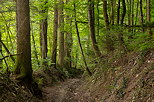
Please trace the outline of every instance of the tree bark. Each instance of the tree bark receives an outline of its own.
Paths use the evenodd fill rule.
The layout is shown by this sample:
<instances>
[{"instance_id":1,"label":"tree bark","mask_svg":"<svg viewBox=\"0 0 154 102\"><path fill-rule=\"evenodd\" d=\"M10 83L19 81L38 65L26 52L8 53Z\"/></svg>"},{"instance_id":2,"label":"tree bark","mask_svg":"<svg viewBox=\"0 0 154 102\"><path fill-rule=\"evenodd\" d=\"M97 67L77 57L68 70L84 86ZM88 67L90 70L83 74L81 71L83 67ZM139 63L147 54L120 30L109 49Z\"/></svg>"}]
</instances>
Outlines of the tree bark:
<instances>
[{"instance_id":1,"label":"tree bark","mask_svg":"<svg viewBox=\"0 0 154 102\"><path fill-rule=\"evenodd\" d=\"M127 8L128 14L127 12L128 18L128 25L131 25L131 20L130 22L131 18L130 16L131 14L131 9L130 4L131 6L130 1L131 0L127 0Z\"/></svg>"},{"instance_id":2,"label":"tree bark","mask_svg":"<svg viewBox=\"0 0 154 102\"><path fill-rule=\"evenodd\" d=\"M109 19L107 11L107 0L103 0L103 11L104 19L105 23L104 21L106 29L109 29Z\"/></svg>"},{"instance_id":3,"label":"tree bark","mask_svg":"<svg viewBox=\"0 0 154 102\"><path fill-rule=\"evenodd\" d=\"M55 0L54 9L54 21L53 32L53 36L52 47L52 51L51 62L56 69L57 57L57 38L58 24L58 7L57 0Z\"/></svg>"},{"instance_id":4,"label":"tree bark","mask_svg":"<svg viewBox=\"0 0 154 102\"><path fill-rule=\"evenodd\" d=\"M123 25L124 18L126 14L126 5L125 0L122 0L123 13L122 14L121 21L121 25Z\"/></svg>"},{"instance_id":5,"label":"tree bark","mask_svg":"<svg viewBox=\"0 0 154 102\"><path fill-rule=\"evenodd\" d=\"M103 10L104 20L106 31L106 42L107 52L110 52L114 50L113 46L113 42L111 38L110 37L109 29L110 31L109 26L109 19L107 11L107 0L103 0Z\"/></svg>"},{"instance_id":6,"label":"tree bark","mask_svg":"<svg viewBox=\"0 0 154 102\"><path fill-rule=\"evenodd\" d=\"M59 9L59 15L58 19L59 23L59 50L58 63L60 67L63 67L64 65L64 55L65 57L64 52L64 17L63 8L64 4L63 0L59 0L59 5L60 3L59 7L58 11Z\"/></svg>"},{"instance_id":7,"label":"tree bark","mask_svg":"<svg viewBox=\"0 0 154 102\"><path fill-rule=\"evenodd\" d=\"M2 69L3 65L3 61L1 59L0 61L0 69ZM0 42L2 40L2 34L0 29ZM2 53L2 44L0 43L0 53ZM1 54L1 56L2 56L2 55Z\"/></svg>"},{"instance_id":8,"label":"tree bark","mask_svg":"<svg viewBox=\"0 0 154 102\"><path fill-rule=\"evenodd\" d=\"M17 56L16 64L16 68L15 73L20 75L16 78L18 79L22 79L22 81L24 81L31 82L32 78L32 71L31 56L31 52L30 35L30 13L29 4L29 0L17 0L17 51L18 55L19 53L21 54Z\"/></svg>"},{"instance_id":9,"label":"tree bark","mask_svg":"<svg viewBox=\"0 0 154 102\"><path fill-rule=\"evenodd\" d=\"M38 54L36 46L35 38L33 32L33 28L30 29L32 29L32 33L31 34L33 43L34 53L35 57L37 61L37 64L40 65L39 58L38 59ZM32 27L32 26L31 25L31 27Z\"/></svg>"},{"instance_id":10,"label":"tree bark","mask_svg":"<svg viewBox=\"0 0 154 102\"><path fill-rule=\"evenodd\" d=\"M65 49L65 67L67 68L71 68L71 55L73 42L72 33L72 21L71 17L72 19L71 15L67 15L70 13L68 12L70 11L66 10L66 20L64 20L68 23L65 25L66 30L65 41L65 47L64 45ZM69 0L66 0L66 4L70 3L69 2Z\"/></svg>"},{"instance_id":11,"label":"tree bark","mask_svg":"<svg viewBox=\"0 0 154 102\"><path fill-rule=\"evenodd\" d=\"M142 28L142 29L144 33L144 29L143 24L144 23L143 18L143 13L142 4L142 0L140 0L140 15Z\"/></svg>"},{"instance_id":12,"label":"tree bark","mask_svg":"<svg viewBox=\"0 0 154 102\"><path fill-rule=\"evenodd\" d=\"M138 16L139 6L139 0L137 0L136 7L136 12L135 19L136 17L135 24L133 25L137 25L138 20Z\"/></svg>"},{"instance_id":13,"label":"tree bark","mask_svg":"<svg viewBox=\"0 0 154 102\"><path fill-rule=\"evenodd\" d=\"M92 74L89 68L88 67L85 57L81 43L79 32L78 25L76 18L76 5L74 3L74 11L75 23L76 31L78 39L78 41L81 52L83 58L83 62L84 62L86 68L85 69L91 77Z\"/></svg>"},{"instance_id":14,"label":"tree bark","mask_svg":"<svg viewBox=\"0 0 154 102\"><path fill-rule=\"evenodd\" d=\"M111 24L114 25L114 12L115 12L114 8L115 4L115 0L111 0Z\"/></svg>"},{"instance_id":15,"label":"tree bark","mask_svg":"<svg viewBox=\"0 0 154 102\"><path fill-rule=\"evenodd\" d=\"M151 21L151 0L147 0L147 4L146 2L147 6L147 10L146 14L147 16L147 22L150 23ZM148 33L151 37L152 34L152 31L150 27L148 27Z\"/></svg>"},{"instance_id":16,"label":"tree bark","mask_svg":"<svg viewBox=\"0 0 154 102\"><path fill-rule=\"evenodd\" d=\"M48 50L47 47L47 31L48 25L47 18L48 8L49 7L44 7L44 5L47 6L45 5L49 2L46 0L44 1L43 2L43 7L42 5L41 12L42 13L40 13L43 18L42 20L41 18L40 25L40 44L41 48L40 46L41 50L41 55L42 59L46 59Z\"/></svg>"},{"instance_id":17,"label":"tree bark","mask_svg":"<svg viewBox=\"0 0 154 102\"><path fill-rule=\"evenodd\" d=\"M94 10L94 1L92 0L87 1L89 2L88 12L89 14L89 21L90 33L92 42L93 48L94 51L96 56L99 57L101 56L101 53L99 49L98 44L96 40L95 31L95 23Z\"/></svg>"},{"instance_id":18,"label":"tree bark","mask_svg":"<svg viewBox=\"0 0 154 102\"><path fill-rule=\"evenodd\" d=\"M117 13L117 24L119 24L120 18L120 0L118 0Z\"/></svg>"},{"instance_id":19,"label":"tree bark","mask_svg":"<svg viewBox=\"0 0 154 102\"><path fill-rule=\"evenodd\" d=\"M97 6L96 4L97 8L97 35L99 38L100 29L99 31L100 27L100 19L99 14L100 16L99 4L100 0L97 0Z\"/></svg>"},{"instance_id":20,"label":"tree bark","mask_svg":"<svg viewBox=\"0 0 154 102\"><path fill-rule=\"evenodd\" d=\"M134 0L132 0L131 5L132 3L132 8L131 13L132 11L131 16L132 20L131 18L131 24L133 27L134 23ZM132 32L134 32L134 29L132 29Z\"/></svg>"}]
</instances>

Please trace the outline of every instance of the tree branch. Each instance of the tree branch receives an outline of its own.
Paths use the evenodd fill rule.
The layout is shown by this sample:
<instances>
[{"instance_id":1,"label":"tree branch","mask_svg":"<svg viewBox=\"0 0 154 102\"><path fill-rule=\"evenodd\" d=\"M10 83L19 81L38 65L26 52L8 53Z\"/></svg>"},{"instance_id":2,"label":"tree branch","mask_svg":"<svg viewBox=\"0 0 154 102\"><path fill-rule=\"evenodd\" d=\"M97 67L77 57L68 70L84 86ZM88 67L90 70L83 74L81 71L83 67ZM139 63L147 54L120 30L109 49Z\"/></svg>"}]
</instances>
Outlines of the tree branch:
<instances>
[{"instance_id":1,"label":"tree branch","mask_svg":"<svg viewBox=\"0 0 154 102\"><path fill-rule=\"evenodd\" d=\"M21 53L19 54L9 55L5 56L2 58L0 58L0 60L4 60L6 58L15 56L23 54Z\"/></svg>"}]
</instances>

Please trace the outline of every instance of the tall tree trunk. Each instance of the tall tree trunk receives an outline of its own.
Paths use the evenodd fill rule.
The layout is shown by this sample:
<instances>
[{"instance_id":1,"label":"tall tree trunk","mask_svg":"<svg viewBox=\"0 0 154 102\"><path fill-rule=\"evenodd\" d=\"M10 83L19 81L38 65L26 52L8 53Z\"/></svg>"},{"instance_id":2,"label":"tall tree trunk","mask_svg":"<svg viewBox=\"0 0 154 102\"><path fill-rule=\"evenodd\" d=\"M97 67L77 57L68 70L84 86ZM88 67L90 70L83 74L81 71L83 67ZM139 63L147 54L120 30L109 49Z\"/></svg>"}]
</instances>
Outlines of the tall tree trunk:
<instances>
[{"instance_id":1,"label":"tall tree trunk","mask_svg":"<svg viewBox=\"0 0 154 102\"><path fill-rule=\"evenodd\" d=\"M131 19L132 17L131 22L132 27L134 25L134 0L132 0L131 5L132 3L132 8L131 13L132 11L131 15L132 13L131 17ZM134 32L134 29L132 28L132 32Z\"/></svg>"},{"instance_id":2,"label":"tall tree trunk","mask_svg":"<svg viewBox=\"0 0 154 102\"><path fill-rule=\"evenodd\" d=\"M57 39L58 25L58 7L57 0L55 0L54 9L54 20L53 33L53 37L52 46L52 50L51 61L55 68L56 68L56 65L57 61L56 63L57 59L56 60L57 56Z\"/></svg>"},{"instance_id":3,"label":"tall tree trunk","mask_svg":"<svg viewBox=\"0 0 154 102\"><path fill-rule=\"evenodd\" d=\"M17 57L16 64L16 68L15 73L20 75L16 78L19 79L23 79L23 81L31 82L32 78L32 71L31 56L31 52L30 35L30 13L29 4L29 0L17 0L17 53L21 55L18 55Z\"/></svg>"},{"instance_id":4,"label":"tall tree trunk","mask_svg":"<svg viewBox=\"0 0 154 102\"><path fill-rule=\"evenodd\" d=\"M65 57L64 52L64 17L63 8L64 4L63 0L59 0L59 5L60 3L59 8L59 18L58 16L59 24L59 54L58 59L59 57L58 62L59 66L62 67L64 66L64 55Z\"/></svg>"},{"instance_id":5,"label":"tall tree trunk","mask_svg":"<svg viewBox=\"0 0 154 102\"><path fill-rule=\"evenodd\" d=\"M71 70L69 68L71 68L71 55L73 42L72 35L72 17L71 16L73 15L68 15L70 11L70 10L65 9L67 10L64 12L66 12L66 16L65 20L67 23L65 26L66 31L65 38L65 43L64 47L65 51L65 59L64 57L65 61L65 67L68 68L68 71ZM66 0L66 4L68 4L70 1L71 0Z\"/></svg>"},{"instance_id":6,"label":"tall tree trunk","mask_svg":"<svg viewBox=\"0 0 154 102\"><path fill-rule=\"evenodd\" d=\"M111 24L114 25L114 12L115 0L111 0Z\"/></svg>"},{"instance_id":7,"label":"tall tree trunk","mask_svg":"<svg viewBox=\"0 0 154 102\"><path fill-rule=\"evenodd\" d=\"M92 42L93 48L94 51L96 56L99 57L101 56L101 53L98 46L95 35L95 23L94 10L94 1L92 0L87 1L89 2L88 12L89 14L89 21L90 33Z\"/></svg>"},{"instance_id":8,"label":"tall tree trunk","mask_svg":"<svg viewBox=\"0 0 154 102\"><path fill-rule=\"evenodd\" d=\"M121 49L121 50L124 49L125 53L127 51L126 46L124 41L123 34L122 32L119 32L118 37ZM123 25L124 18L126 14L126 7L125 0L122 0L122 4L123 10L121 20L121 25Z\"/></svg>"},{"instance_id":9,"label":"tall tree trunk","mask_svg":"<svg viewBox=\"0 0 154 102\"><path fill-rule=\"evenodd\" d=\"M76 5L74 3L74 13L75 23L76 31L78 39L78 41L81 52L83 59L83 61L85 65L85 69L91 77L92 74L89 68L88 67L85 57L81 43L79 32L78 25L76 18Z\"/></svg>"},{"instance_id":10,"label":"tall tree trunk","mask_svg":"<svg viewBox=\"0 0 154 102\"><path fill-rule=\"evenodd\" d=\"M72 36L72 32L71 31L67 31L66 34L65 41L66 39L65 44L65 67L67 68L71 68L71 56L73 41ZM72 25L71 23L70 26Z\"/></svg>"},{"instance_id":11,"label":"tall tree trunk","mask_svg":"<svg viewBox=\"0 0 154 102\"><path fill-rule=\"evenodd\" d=\"M109 26L109 19L107 11L107 0L103 0L103 10L104 20L106 31L106 42L107 52L110 52L114 50L113 46L113 42L111 38L110 39L109 29L110 31Z\"/></svg>"},{"instance_id":12,"label":"tall tree trunk","mask_svg":"<svg viewBox=\"0 0 154 102\"><path fill-rule=\"evenodd\" d=\"M100 13L99 6L100 0L97 0L97 6L96 4L97 8L97 20L96 18L97 22L96 20L97 24L97 36L99 37L100 30L99 32L100 24L100 16L99 18Z\"/></svg>"},{"instance_id":13,"label":"tall tree trunk","mask_svg":"<svg viewBox=\"0 0 154 102\"><path fill-rule=\"evenodd\" d=\"M3 61L1 59L0 61L0 69L2 69L3 65ZM0 55L2 52L2 44L0 43ZM0 42L2 40L2 34L0 29ZM1 54L1 56L2 56L2 55Z\"/></svg>"},{"instance_id":14,"label":"tall tree trunk","mask_svg":"<svg viewBox=\"0 0 154 102\"><path fill-rule=\"evenodd\" d=\"M124 18L126 14L126 5L125 0L122 0L123 13L122 14L121 21L121 25L123 25Z\"/></svg>"},{"instance_id":15,"label":"tall tree trunk","mask_svg":"<svg viewBox=\"0 0 154 102\"><path fill-rule=\"evenodd\" d=\"M142 0L140 0L140 15L142 28L142 29L144 33L143 21L144 23L143 18L143 13L142 4Z\"/></svg>"},{"instance_id":16,"label":"tall tree trunk","mask_svg":"<svg viewBox=\"0 0 154 102\"><path fill-rule=\"evenodd\" d=\"M128 14L127 12L128 18L128 25L131 25L131 16L130 18L131 13L131 9L130 4L131 6L130 1L131 0L127 0L127 8ZM129 31L130 31L130 30L129 29Z\"/></svg>"},{"instance_id":17,"label":"tall tree trunk","mask_svg":"<svg viewBox=\"0 0 154 102\"><path fill-rule=\"evenodd\" d=\"M147 13L146 11L147 18L147 22L150 23L151 21L151 0L147 0L147 4L146 2L147 6ZM151 35L152 35L152 31L150 27L149 27L148 28L148 34ZM148 27L149 25L148 23Z\"/></svg>"},{"instance_id":18,"label":"tall tree trunk","mask_svg":"<svg viewBox=\"0 0 154 102\"><path fill-rule=\"evenodd\" d=\"M44 1L43 1L42 5L43 3L43 5L41 9L41 13L40 13L43 18L42 20L41 18L40 25L40 41L41 51L41 55L42 59L46 59L48 50L47 47L47 32L48 24L47 19L48 7L46 7L46 6L48 2L47 0L46 0ZM43 62L44 65L46 62Z\"/></svg>"},{"instance_id":19,"label":"tall tree trunk","mask_svg":"<svg viewBox=\"0 0 154 102\"><path fill-rule=\"evenodd\" d=\"M139 0L137 0L136 7L136 13L135 17L136 16L135 24L136 26L138 21L138 17L139 5Z\"/></svg>"},{"instance_id":20,"label":"tall tree trunk","mask_svg":"<svg viewBox=\"0 0 154 102\"><path fill-rule=\"evenodd\" d=\"M31 34L33 43L34 53L35 57L37 61L37 64L40 65L39 59L38 56L38 52L37 51L35 39L32 26L31 25L32 33Z\"/></svg>"},{"instance_id":21,"label":"tall tree trunk","mask_svg":"<svg viewBox=\"0 0 154 102\"><path fill-rule=\"evenodd\" d=\"M109 19L107 11L107 0L103 0L103 11L104 19L105 23L104 21L106 29L109 29Z\"/></svg>"},{"instance_id":22,"label":"tall tree trunk","mask_svg":"<svg viewBox=\"0 0 154 102\"><path fill-rule=\"evenodd\" d=\"M120 18L120 0L118 0L117 13L117 24L119 24Z\"/></svg>"},{"instance_id":23,"label":"tall tree trunk","mask_svg":"<svg viewBox=\"0 0 154 102\"><path fill-rule=\"evenodd\" d=\"M71 68L71 55L73 42L72 35L72 30L71 25L72 27L72 22L69 17L67 18L65 19L67 19L66 22L68 22L69 26L68 25L69 28L68 29L70 30L66 31L65 42L65 65L67 68Z\"/></svg>"}]
</instances>

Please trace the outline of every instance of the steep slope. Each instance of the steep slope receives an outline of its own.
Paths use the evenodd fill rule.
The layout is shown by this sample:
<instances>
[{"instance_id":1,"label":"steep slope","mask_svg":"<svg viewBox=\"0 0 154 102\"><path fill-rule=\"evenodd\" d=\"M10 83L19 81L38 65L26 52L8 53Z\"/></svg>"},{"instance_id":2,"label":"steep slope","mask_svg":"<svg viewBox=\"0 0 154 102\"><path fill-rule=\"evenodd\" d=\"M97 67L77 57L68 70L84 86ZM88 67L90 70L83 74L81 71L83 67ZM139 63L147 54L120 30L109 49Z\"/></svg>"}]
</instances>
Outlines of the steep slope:
<instances>
[{"instance_id":1,"label":"steep slope","mask_svg":"<svg viewBox=\"0 0 154 102\"><path fill-rule=\"evenodd\" d=\"M84 98L86 96L90 97L95 100L88 102L153 102L154 100L154 53L152 52L147 52L143 54L140 54L132 53L125 55L121 56L121 57L113 61L108 65L109 69L102 69L106 67L103 63L100 62L98 67L99 67L95 73L90 79L86 81L80 89L79 93L83 93L80 99ZM79 101L77 102L81 102L83 101Z\"/></svg>"}]
</instances>

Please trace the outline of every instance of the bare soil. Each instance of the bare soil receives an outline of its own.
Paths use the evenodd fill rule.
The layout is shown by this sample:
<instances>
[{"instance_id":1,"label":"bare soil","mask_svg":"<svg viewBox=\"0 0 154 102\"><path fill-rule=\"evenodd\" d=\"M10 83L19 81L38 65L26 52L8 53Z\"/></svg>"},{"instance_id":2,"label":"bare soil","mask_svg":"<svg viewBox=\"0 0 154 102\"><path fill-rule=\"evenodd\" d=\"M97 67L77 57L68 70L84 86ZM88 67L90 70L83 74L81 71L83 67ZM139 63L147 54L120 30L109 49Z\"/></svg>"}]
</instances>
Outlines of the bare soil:
<instances>
[{"instance_id":1,"label":"bare soil","mask_svg":"<svg viewBox=\"0 0 154 102\"><path fill-rule=\"evenodd\" d=\"M100 67L98 71L91 77L85 80L85 79L78 78L68 79L67 80L63 82L58 82L60 83L53 85L55 86L47 87L43 88L43 96L46 98L42 101L45 102L154 102L154 53L150 53L146 55L145 54L144 58L140 57L138 54L132 54L121 57L121 58L114 61L116 63L111 63L113 64L112 66L116 69L109 70L104 72L100 71L102 64L100 64Z\"/></svg>"},{"instance_id":2,"label":"bare soil","mask_svg":"<svg viewBox=\"0 0 154 102\"><path fill-rule=\"evenodd\" d=\"M73 78L75 79L69 79L64 82L60 82L60 83L54 86L49 87L45 87L43 90L45 99L44 98L44 102L92 102L92 101L88 96L83 98L82 95L82 93L80 93L79 88L80 88L82 84L82 80L77 78Z\"/></svg>"}]
</instances>

